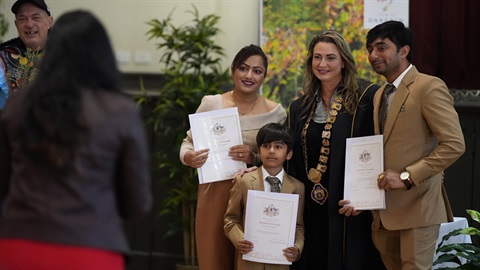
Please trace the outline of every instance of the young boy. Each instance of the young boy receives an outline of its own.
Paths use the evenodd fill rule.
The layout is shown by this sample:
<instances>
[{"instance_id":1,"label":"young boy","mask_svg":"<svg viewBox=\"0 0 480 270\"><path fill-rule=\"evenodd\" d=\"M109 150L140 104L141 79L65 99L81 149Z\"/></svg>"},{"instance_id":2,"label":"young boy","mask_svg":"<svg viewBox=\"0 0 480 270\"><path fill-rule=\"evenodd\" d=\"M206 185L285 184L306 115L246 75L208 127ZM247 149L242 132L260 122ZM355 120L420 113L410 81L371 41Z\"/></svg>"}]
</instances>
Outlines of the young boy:
<instances>
[{"instance_id":1,"label":"young boy","mask_svg":"<svg viewBox=\"0 0 480 270\"><path fill-rule=\"evenodd\" d=\"M288 270L290 265L272 264L266 264L243 260L242 255L251 252L254 248L253 242L243 239L244 233L244 221L248 189L259 190L269 192L274 192L276 184L269 184L267 177L272 176L277 177L280 181L280 192L294 194L299 194L298 212L294 246L283 249L284 255L288 261L293 262L299 259L304 243L303 211L304 205L304 184L298 180L290 176L284 171L283 166L284 162L292 157L292 149L293 139L291 133L287 127L277 123L269 123L262 127L258 133L256 139L260 157L263 165L257 170L236 178L234 187L230 190L230 196L224 220L225 223L224 228L226 234L236 248L236 270L258 270L263 269Z\"/></svg>"}]
</instances>

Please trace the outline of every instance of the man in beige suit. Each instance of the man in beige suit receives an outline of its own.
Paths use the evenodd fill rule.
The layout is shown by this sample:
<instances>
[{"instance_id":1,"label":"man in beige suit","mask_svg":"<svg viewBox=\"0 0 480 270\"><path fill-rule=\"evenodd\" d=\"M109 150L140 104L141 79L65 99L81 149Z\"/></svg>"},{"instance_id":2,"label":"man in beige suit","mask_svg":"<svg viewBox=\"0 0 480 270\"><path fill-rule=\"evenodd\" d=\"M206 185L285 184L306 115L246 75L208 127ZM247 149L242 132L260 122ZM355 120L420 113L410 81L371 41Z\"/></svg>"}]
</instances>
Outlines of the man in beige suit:
<instances>
[{"instance_id":1,"label":"man in beige suit","mask_svg":"<svg viewBox=\"0 0 480 270\"><path fill-rule=\"evenodd\" d=\"M294 245L278 251L272 251L272 253L282 252L288 262L293 262L299 259L304 243L303 209L304 207L304 187L303 183L293 177L289 176L283 169L283 165L285 161L291 158L292 152L293 139L290 130L286 126L276 123L270 123L262 127L259 131L256 138L260 156L263 165L257 170L236 178L234 187L230 190L230 195L224 221L225 223L224 228L226 235L231 241L236 248L236 255L235 270L288 270L289 266L285 264L270 264L248 261L242 259L242 255L254 251L254 243L244 238L244 224L248 190L257 190L269 192L279 192L299 195L298 211Z\"/></svg>"},{"instance_id":2,"label":"man in beige suit","mask_svg":"<svg viewBox=\"0 0 480 270\"><path fill-rule=\"evenodd\" d=\"M374 100L374 121L376 134L383 134L385 171L378 176L378 188L386 190L386 209L373 212L372 238L387 269L431 269L440 223L452 220L451 210L443 185L443 171L460 157L465 149L463 136L452 98L445 83L439 78L420 73L411 63L412 57L413 34L402 22L389 21L376 26L368 32L366 41L371 67L386 78L387 84L376 93Z\"/></svg>"}]
</instances>

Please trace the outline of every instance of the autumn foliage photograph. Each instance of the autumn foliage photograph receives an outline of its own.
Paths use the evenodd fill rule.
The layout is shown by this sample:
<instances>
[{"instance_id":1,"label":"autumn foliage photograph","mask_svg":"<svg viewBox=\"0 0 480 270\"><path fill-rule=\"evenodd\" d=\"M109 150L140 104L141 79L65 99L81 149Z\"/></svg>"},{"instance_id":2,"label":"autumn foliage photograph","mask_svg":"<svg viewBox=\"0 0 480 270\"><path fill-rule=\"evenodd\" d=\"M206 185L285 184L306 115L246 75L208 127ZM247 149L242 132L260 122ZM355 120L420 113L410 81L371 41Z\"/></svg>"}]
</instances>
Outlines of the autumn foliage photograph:
<instances>
[{"instance_id":1,"label":"autumn foliage photograph","mask_svg":"<svg viewBox=\"0 0 480 270\"><path fill-rule=\"evenodd\" d=\"M285 107L302 94L303 77L308 51L308 45L313 36L318 35L326 30L336 30L347 40L355 60L359 77L381 84L384 80L372 70L368 62L368 53L365 47L365 40L368 29L363 29L363 0L262 0L262 26L261 41L262 47L269 59L268 75L262 90L262 95L281 103Z\"/></svg>"}]
</instances>

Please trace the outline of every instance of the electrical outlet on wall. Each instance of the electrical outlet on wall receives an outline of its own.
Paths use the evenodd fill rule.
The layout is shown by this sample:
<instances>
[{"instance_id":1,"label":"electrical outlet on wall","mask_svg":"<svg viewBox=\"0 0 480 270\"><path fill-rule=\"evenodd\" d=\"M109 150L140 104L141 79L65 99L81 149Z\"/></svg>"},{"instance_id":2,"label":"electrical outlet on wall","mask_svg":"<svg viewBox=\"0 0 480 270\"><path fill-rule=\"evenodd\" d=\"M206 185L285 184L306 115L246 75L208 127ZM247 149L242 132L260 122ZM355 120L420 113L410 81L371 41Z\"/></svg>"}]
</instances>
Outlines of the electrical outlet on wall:
<instances>
[{"instance_id":1,"label":"electrical outlet on wall","mask_svg":"<svg viewBox=\"0 0 480 270\"><path fill-rule=\"evenodd\" d=\"M116 59L119 64L126 64L130 62L131 60L131 53L130 51L126 51L120 50L115 52Z\"/></svg>"},{"instance_id":2,"label":"electrical outlet on wall","mask_svg":"<svg viewBox=\"0 0 480 270\"><path fill-rule=\"evenodd\" d=\"M152 57L150 52L146 51L136 51L134 54L134 62L137 64L150 64L151 60Z\"/></svg>"}]
</instances>

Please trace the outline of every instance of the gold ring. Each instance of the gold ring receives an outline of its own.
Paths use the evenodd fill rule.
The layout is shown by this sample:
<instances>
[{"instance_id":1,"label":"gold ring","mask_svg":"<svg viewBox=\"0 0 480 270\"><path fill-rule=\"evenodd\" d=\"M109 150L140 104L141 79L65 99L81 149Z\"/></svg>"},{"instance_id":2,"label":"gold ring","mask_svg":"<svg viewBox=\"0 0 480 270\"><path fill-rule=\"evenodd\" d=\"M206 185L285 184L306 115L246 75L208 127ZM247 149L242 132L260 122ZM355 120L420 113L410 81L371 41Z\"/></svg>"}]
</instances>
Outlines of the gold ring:
<instances>
[{"instance_id":1,"label":"gold ring","mask_svg":"<svg viewBox=\"0 0 480 270\"><path fill-rule=\"evenodd\" d=\"M378 176L378 179L380 182L383 181L384 177L384 175L382 174Z\"/></svg>"},{"instance_id":2,"label":"gold ring","mask_svg":"<svg viewBox=\"0 0 480 270\"><path fill-rule=\"evenodd\" d=\"M242 158L243 158L243 154L241 153L239 153L239 157Z\"/></svg>"}]
</instances>

